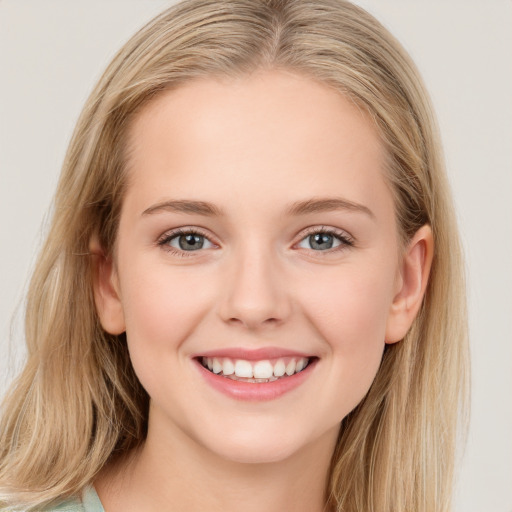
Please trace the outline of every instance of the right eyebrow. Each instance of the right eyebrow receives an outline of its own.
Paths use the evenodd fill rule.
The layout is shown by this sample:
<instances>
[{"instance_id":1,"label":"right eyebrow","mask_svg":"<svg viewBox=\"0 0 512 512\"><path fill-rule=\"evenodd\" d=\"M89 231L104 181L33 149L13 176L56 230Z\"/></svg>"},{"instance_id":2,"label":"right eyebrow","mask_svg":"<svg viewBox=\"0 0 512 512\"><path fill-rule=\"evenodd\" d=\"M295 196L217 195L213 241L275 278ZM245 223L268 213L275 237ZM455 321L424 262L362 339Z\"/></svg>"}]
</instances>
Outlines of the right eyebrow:
<instances>
[{"instance_id":1,"label":"right eyebrow","mask_svg":"<svg viewBox=\"0 0 512 512\"><path fill-rule=\"evenodd\" d=\"M148 215L156 213L168 211L173 212L193 214L208 216L223 216L224 212L212 203L202 201L184 200L169 200L158 203L146 209L141 215Z\"/></svg>"}]
</instances>

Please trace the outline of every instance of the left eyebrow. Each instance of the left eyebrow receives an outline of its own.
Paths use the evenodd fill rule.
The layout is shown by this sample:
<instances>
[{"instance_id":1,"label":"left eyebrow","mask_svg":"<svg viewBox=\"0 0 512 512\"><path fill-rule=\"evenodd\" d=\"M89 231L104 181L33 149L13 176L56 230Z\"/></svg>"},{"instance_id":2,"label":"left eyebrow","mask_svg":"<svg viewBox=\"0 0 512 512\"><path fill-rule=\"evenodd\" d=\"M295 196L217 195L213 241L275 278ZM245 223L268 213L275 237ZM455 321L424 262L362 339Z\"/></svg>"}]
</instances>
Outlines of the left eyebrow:
<instances>
[{"instance_id":1,"label":"left eyebrow","mask_svg":"<svg viewBox=\"0 0 512 512\"><path fill-rule=\"evenodd\" d=\"M375 220L375 214L367 207L361 204L338 197L328 197L326 198L315 198L308 200L295 202L287 209L286 214L291 216L339 210L345 210L363 213Z\"/></svg>"}]
</instances>

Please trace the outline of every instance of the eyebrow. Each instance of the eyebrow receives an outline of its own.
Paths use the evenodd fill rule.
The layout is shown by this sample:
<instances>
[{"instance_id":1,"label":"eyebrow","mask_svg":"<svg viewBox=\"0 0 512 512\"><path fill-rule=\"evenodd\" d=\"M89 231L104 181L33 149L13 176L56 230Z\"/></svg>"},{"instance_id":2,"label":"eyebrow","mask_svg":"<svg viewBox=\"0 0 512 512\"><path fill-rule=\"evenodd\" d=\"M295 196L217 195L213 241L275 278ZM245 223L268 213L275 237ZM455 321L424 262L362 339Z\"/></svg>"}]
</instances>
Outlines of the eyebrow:
<instances>
[{"instance_id":1,"label":"eyebrow","mask_svg":"<svg viewBox=\"0 0 512 512\"><path fill-rule=\"evenodd\" d=\"M294 216L316 213L340 210L350 211L362 213L368 215L370 218L375 219L374 213L367 207L361 204L338 197L328 197L326 198L314 198L302 201L298 201L291 204L285 212L285 215ZM156 204L143 211L142 215L148 215L163 212L174 212L216 217L224 216L224 212L214 204L209 202L192 200L168 200Z\"/></svg>"},{"instance_id":2,"label":"eyebrow","mask_svg":"<svg viewBox=\"0 0 512 512\"><path fill-rule=\"evenodd\" d=\"M287 209L286 214L291 216L298 215L339 210L344 210L357 212L366 214L373 219L375 219L374 213L367 207L361 204L341 198L335 197L331 198L315 198L308 200L295 202Z\"/></svg>"},{"instance_id":3,"label":"eyebrow","mask_svg":"<svg viewBox=\"0 0 512 512\"><path fill-rule=\"evenodd\" d=\"M158 203L143 211L142 215L152 214L169 211L172 212L195 214L206 216L222 216L225 214L218 207L211 203L202 201L188 200L169 200Z\"/></svg>"}]
</instances>

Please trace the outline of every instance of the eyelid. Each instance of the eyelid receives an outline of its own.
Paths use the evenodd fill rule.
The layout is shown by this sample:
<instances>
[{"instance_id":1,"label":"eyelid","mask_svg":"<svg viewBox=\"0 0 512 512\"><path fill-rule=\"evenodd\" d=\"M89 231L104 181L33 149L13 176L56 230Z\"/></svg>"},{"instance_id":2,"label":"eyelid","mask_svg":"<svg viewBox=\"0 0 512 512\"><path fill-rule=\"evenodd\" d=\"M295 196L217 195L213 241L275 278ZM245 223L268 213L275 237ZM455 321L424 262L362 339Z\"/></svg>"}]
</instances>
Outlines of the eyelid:
<instances>
[{"instance_id":1,"label":"eyelid","mask_svg":"<svg viewBox=\"0 0 512 512\"><path fill-rule=\"evenodd\" d=\"M181 235L196 234L202 236L214 246L218 247L217 243L211 239L212 237L202 228L194 226L188 226L169 230L160 235L156 241L156 245L158 246L167 252L180 257L188 257L193 256L195 252L199 253L204 251L203 250L191 251L180 250L167 244L169 241Z\"/></svg>"},{"instance_id":2,"label":"eyelid","mask_svg":"<svg viewBox=\"0 0 512 512\"><path fill-rule=\"evenodd\" d=\"M198 234L206 238L211 241L210 236L204 229L196 226L187 226L168 230L166 231L158 237L157 242L159 244L166 241L171 238L173 238L178 235L194 234Z\"/></svg>"},{"instance_id":3,"label":"eyelid","mask_svg":"<svg viewBox=\"0 0 512 512\"><path fill-rule=\"evenodd\" d=\"M295 245L301 242L306 238L314 234L321 233L325 233L330 234L337 238L341 242L341 246L336 248L324 251L312 251L318 253L331 253L337 250L341 250L355 246L355 238L351 234L344 230L336 228L323 225L321 226L312 226L308 228L300 234L300 239Z\"/></svg>"}]
</instances>

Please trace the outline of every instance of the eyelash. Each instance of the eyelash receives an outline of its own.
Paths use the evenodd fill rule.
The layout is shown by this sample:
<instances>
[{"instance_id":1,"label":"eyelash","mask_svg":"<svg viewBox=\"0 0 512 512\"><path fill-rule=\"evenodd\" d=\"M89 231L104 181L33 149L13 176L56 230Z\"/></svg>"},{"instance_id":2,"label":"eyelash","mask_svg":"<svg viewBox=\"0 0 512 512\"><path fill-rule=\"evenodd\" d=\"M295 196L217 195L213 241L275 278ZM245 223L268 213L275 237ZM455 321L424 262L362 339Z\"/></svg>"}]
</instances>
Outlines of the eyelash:
<instances>
[{"instance_id":1,"label":"eyelash","mask_svg":"<svg viewBox=\"0 0 512 512\"><path fill-rule=\"evenodd\" d=\"M316 227L307 229L298 243L315 234L325 234L333 236L340 242L340 246L323 251L310 249L314 252L322 255L329 254L345 250L354 246L355 242L353 238L344 231L332 228L322 227L320 228ZM207 234L199 228L180 228L163 234L158 240L156 244L164 250L175 256L182 257L192 257L194 252L199 252L199 250L193 251L178 250L168 245L170 241L177 237L187 235L199 235L209 240Z\"/></svg>"},{"instance_id":2,"label":"eyelash","mask_svg":"<svg viewBox=\"0 0 512 512\"><path fill-rule=\"evenodd\" d=\"M198 252L196 251L190 251L178 250L174 248L167 244L173 239L180 236L195 234L195 235L199 235L209 240L208 235L199 228L180 228L169 232L168 232L163 235L158 239L157 244L159 246L164 250L170 253L175 256L182 257L189 257L194 255L190 253Z\"/></svg>"}]
</instances>

